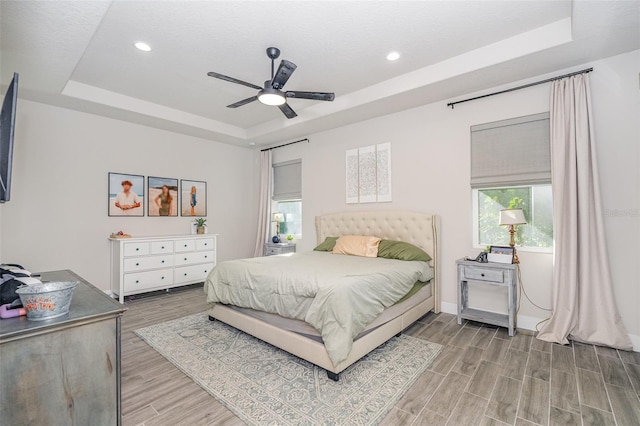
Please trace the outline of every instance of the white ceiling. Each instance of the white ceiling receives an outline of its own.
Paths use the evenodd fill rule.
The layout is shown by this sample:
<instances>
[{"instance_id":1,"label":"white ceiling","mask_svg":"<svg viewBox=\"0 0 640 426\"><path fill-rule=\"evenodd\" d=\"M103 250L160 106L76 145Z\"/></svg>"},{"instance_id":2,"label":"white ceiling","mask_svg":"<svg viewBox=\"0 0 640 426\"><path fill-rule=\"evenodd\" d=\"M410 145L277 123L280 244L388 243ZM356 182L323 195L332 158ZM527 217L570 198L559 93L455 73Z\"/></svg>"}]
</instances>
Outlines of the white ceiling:
<instances>
[{"instance_id":1,"label":"white ceiling","mask_svg":"<svg viewBox=\"0 0 640 426\"><path fill-rule=\"evenodd\" d=\"M640 1L290 1L1 1L0 6L0 67L2 84L6 86L14 70L20 73L20 97L215 140L247 146L251 142L261 145L277 142L369 118L539 75L640 48ZM224 106L256 94L253 89L208 77L209 70L260 85L270 77L270 62L264 51L269 45L281 48L281 56L299 65L285 87L289 90L336 92L336 100L330 103L288 99L299 117L288 121L278 109L255 102L234 110ZM150 44L153 50L147 53L136 50L132 43L142 40ZM387 62L385 55L395 49L403 56L396 62Z\"/></svg>"}]
</instances>

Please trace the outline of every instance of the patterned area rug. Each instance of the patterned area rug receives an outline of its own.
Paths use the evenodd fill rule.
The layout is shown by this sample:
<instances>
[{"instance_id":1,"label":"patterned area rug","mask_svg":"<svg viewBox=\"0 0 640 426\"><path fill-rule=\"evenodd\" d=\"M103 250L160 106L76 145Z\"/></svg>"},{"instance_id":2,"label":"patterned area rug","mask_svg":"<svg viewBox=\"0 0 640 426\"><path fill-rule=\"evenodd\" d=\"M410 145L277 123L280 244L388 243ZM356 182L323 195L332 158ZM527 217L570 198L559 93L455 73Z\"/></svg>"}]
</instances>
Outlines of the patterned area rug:
<instances>
[{"instance_id":1,"label":"patterned area rug","mask_svg":"<svg viewBox=\"0 0 640 426\"><path fill-rule=\"evenodd\" d=\"M404 335L392 339L341 373L339 382L330 381L324 370L219 321L210 322L206 312L136 330L135 333L249 425L373 425L378 424L415 381L430 365L442 349L441 345Z\"/></svg>"}]
</instances>

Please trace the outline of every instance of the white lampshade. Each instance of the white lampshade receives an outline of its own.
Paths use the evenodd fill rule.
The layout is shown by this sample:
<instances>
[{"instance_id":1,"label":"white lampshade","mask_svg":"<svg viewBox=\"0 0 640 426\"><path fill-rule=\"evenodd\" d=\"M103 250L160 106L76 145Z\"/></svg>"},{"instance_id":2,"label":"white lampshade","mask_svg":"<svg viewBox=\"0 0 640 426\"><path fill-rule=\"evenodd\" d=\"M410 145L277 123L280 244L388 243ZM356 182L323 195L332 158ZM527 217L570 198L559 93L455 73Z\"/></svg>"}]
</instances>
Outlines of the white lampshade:
<instances>
[{"instance_id":1,"label":"white lampshade","mask_svg":"<svg viewBox=\"0 0 640 426\"><path fill-rule=\"evenodd\" d=\"M499 221L499 225L521 225L527 223L522 209L518 208L519 209L504 209L500 211Z\"/></svg>"},{"instance_id":2,"label":"white lampshade","mask_svg":"<svg viewBox=\"0 0 640 426\"><path fill-rule=\"evenodd\" d=\"M284 222L284 215L285 214L277 212L279 213L273 213L272 216L272 222Z\"/></svg>"}]
</instances>

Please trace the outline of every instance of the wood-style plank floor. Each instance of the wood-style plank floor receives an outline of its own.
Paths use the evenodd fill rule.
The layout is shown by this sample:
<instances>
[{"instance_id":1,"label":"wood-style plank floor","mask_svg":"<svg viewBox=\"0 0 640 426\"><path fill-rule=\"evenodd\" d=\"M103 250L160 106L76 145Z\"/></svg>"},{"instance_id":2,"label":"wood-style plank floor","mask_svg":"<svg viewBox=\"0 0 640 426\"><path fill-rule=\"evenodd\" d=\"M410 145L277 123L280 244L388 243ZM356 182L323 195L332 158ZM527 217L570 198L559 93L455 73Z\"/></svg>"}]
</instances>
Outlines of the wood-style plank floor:
<instances>
[{"instance_id":1,"label":"wood-style plank floor","mask_svg":"<svg viewBox=\"0 0 640 426\"><path fill-rule=\"evenodd\" d=\"M445 345L443 352L397 404L384 421L384 425L590 425L610 425L625 426L640 425L640 354L576 343L567 346L545 343L521 332L511 339L505 329L467 322L459 327L453 315L443 314L429 314L405 331L409 335ZM124 425L240 425L244 423L133 333L134 329L207 310L201 285L128 299L126 303L128 310L123 317L122 340L122 401Z\"/></svg>"}]
</instances>

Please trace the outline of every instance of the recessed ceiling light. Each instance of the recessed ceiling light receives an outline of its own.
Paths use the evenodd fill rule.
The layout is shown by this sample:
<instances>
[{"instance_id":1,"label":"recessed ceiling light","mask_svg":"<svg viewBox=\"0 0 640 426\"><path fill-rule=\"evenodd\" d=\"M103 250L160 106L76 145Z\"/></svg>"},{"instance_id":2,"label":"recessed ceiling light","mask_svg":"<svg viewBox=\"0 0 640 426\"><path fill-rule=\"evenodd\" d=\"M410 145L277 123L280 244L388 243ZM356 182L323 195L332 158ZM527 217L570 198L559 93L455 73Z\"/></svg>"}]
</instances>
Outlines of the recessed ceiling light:
<instances>
[{"instance_id":1,"label":"recessed ceiling light","mask_svg":"<svg viewBox=\"0 0 640 426\"><path fill-rule=\"evenodd\" d=\"M257 144L254 142L249 142L249 146L254 146Z\"/></svg>"},{"instance_id":2,"label":"recessed ceiling light","mask_svg":"<svg viewBox=\"0 0 640 426\"><path fill-rule=\"evenodd\" d=\"M136 42L134 45L136 48L142 51L147 52L151 51L151 48L147 43L143 42Z\"/></svg>"},{"instance_id":3,"label":"recessed ceiling light","mask_svg":"<svg viewBox=\"0 0 640 426\"><path fill-rule=\"evenodd\" d=\"M395 61L399 59L400 58L400 54L398 52L394 51L391 51L386 57L387 60L390 61Z\"/></svg>"}]
</instances>

